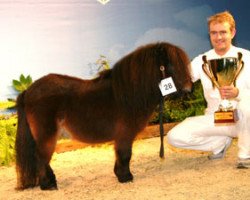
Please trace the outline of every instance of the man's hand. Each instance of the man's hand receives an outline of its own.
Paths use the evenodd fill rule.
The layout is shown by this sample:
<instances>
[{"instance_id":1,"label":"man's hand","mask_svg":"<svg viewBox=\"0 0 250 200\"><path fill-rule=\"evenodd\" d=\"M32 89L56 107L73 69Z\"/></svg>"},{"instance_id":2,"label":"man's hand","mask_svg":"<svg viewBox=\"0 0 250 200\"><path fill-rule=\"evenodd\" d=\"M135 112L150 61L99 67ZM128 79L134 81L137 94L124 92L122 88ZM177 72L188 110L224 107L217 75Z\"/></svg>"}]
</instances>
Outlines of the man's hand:
<instances>
[{"instance_id":1,"label":"man's hand","mask_svg":"<svg viewBox=\"0 0 250 200\"><path fill-rule=\"evenodd\" d=\"M219 88L220 94L222 99L227 99L236 98L238 96L239 92L238 88L237 88L233 86L223 86Z\"/></svg>"}]
</instances>

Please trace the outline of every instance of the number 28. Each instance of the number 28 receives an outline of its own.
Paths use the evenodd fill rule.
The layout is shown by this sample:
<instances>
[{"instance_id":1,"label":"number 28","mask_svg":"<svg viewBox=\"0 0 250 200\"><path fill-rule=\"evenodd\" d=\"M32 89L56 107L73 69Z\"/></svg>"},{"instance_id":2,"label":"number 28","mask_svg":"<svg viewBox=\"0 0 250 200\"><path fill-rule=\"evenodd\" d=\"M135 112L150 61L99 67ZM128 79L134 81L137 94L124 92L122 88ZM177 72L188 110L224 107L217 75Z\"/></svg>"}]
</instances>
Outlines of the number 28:
<instances>
[{"instance_id":1,"label":"number 28","mask_svg":"<svg viewBox=\"0 0 250 200\"><path fill-rule=\"evenodd\" d=\"M169 84L164 84L165 91L166 90L168 90L172 88L173 87L171 83L167 83Z\"/></svg>"}]
</instances>

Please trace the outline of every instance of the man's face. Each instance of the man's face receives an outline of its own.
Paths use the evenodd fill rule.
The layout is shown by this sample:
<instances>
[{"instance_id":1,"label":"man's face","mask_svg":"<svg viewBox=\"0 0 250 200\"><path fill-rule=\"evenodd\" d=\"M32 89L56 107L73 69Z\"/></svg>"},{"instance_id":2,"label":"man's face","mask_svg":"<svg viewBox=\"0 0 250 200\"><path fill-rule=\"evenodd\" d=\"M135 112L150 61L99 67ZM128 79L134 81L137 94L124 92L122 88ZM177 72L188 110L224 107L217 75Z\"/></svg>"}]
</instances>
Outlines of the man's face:
<instances>
[{"instance_id":1,"label":"man's face","mask_svg":"<svg viewBox=\"0 0 250 200\"><path fill-rule=\"evenodd\" d=\"M217 54L222 55L224 55L229 49L236 32L235 29L231 31L230 28L230 26L228 22L220 23L214 22L210 24L209 31L211 43Z\"/></svg>"}]
</instances>

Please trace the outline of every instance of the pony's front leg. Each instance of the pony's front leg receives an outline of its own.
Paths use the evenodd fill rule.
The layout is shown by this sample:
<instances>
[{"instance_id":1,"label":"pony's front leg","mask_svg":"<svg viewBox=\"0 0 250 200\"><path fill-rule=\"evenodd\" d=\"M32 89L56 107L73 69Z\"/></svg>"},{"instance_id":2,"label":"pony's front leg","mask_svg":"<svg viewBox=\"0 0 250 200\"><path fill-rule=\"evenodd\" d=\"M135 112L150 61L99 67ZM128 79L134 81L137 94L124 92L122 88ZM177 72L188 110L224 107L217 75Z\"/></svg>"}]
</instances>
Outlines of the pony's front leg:
<instances>
[{"instance_id":1,"label":"pony's front leg","mask_svg":"<svg viewBox=\"0 0 250 200\"><path fill-rule=\"evenodd\" d=\"M132 153L132 141L125 142L124 140L122 141L115 141L115 147L116 159L114 168L114 172L116 175L119 181L119 182L123 183L125 182L132 181L133 180L133 176L130 171L130 161Z\"/></svg>"}]
</instances>

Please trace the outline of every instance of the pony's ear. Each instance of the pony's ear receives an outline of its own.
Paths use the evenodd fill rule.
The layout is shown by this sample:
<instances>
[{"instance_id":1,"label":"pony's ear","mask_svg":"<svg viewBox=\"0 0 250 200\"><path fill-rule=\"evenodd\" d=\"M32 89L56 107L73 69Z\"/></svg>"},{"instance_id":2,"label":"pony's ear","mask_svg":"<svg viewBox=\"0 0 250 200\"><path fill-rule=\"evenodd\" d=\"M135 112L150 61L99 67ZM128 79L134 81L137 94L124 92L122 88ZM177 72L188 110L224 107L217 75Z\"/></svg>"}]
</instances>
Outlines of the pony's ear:
<instances>
[{"instance_id":1,"label":"pony's ear","mask_svg":"<svg viewBox=\"0 0 250 200\"><path fill-rule=\"evenodd\" d=\"M153 58L155 61L155 65L156 63L159 68L162 65L166 65L166 63L164 61L168 60L166 53L166 51L165 47L162 43L158 43L152 48L154 48L152 52L153 52Z\"/></svg>"}]
</instances>

